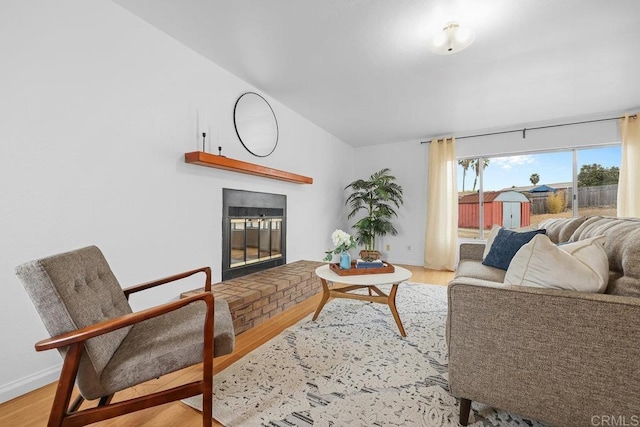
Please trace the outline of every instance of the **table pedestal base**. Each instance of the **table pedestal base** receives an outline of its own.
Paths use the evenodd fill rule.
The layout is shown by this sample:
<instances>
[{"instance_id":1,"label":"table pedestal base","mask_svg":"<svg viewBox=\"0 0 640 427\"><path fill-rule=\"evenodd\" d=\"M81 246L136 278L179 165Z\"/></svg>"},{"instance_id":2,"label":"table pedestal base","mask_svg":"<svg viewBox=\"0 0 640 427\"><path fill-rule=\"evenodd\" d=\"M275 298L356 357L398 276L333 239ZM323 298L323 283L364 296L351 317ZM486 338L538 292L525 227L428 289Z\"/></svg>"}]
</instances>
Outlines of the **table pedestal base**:
<instances>
[{"instance_id":1,"label":"table pedestal base","mask_svg":"<svg viewBox=\"0 0 640 427\"><path fill-rule=\"evenodd\" d=\"M329 289L326 279L321 278L321 282L323 290L322 298L316 310L312 319L315 321L325 305L330 298L343 298L354 299L384 304L388 305L398 327L400 333L403 337L407 337L396 307L395 300L399 284L393 284L389 294L387 295L374 285L351 285L335 289ZM354 290L368 288L368 295L348 293Z\"/></svg>"}]
</instances>

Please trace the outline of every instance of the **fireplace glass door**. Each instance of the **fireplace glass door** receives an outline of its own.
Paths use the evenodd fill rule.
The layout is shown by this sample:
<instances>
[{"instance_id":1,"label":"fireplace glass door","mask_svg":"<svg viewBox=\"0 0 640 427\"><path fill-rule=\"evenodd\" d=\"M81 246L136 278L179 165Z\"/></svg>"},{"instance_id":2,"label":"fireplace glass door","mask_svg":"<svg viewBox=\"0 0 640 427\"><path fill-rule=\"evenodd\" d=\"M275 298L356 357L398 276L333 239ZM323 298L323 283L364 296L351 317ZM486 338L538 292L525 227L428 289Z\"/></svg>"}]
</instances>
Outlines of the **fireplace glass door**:
<instances>
[{"instance_id":1,"label":"fireplace glass door","mask_svg":"<svg viewBox=\"0 0 640 427\"><path fill-rule=\"evenodd\" d=\"M259 217L261 218L237 218L231 219L230 267L233 268L282 257L281 247L282 243L282 218Z\"/></svg>"}]
</instances>

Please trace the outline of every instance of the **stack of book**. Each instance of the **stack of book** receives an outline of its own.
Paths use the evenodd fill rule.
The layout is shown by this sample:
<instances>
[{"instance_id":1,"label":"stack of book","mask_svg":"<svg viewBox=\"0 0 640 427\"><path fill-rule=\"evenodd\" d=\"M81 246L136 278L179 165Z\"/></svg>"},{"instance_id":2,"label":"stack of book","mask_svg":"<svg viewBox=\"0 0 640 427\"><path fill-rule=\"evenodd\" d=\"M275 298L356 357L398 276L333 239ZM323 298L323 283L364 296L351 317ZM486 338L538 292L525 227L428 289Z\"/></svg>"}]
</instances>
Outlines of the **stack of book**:
<instances>
[{"instance_id":1,"label":"stack of book","mask_svg":"<svg viewBox=\"0 0 640 427\"><path fill-rule=\"evenodd\" d=\"M379 259L370 261L365 261L361 259L358 259L355 264L355 268L379 268L384 267L387 265L383 261Z\"/></svg>"}]
</instances>

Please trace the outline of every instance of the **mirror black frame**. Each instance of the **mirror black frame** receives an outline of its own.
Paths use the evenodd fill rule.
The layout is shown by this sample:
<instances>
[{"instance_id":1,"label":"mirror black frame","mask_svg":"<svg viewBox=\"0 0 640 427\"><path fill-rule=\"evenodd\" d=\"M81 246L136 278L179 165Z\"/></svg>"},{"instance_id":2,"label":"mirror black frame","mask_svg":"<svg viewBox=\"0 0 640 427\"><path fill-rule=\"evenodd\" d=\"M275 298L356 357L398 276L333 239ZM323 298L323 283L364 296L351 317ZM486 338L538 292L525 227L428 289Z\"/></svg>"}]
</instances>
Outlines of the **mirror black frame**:
<instances>
[{"instance_id":1,"label":"mirror black frame","mask_svg":"<svg viewBox=\"0 0 640 427\"><path fill-rule=\"evenodd\" d=\"M234 122L234 127L239 140L246 150L256 157L266 157L273 153L277 146L279 138L279 127L277 119L275 113L273 109L269 103L264 97L257 93L253 92L246 92L238 97L234 106L233 118ZM275 141L271 150L266 154L257 154L249 148L248 143L249 142L245 143L240 135L238 128L238 124L236 118L237 108L240 101L245 95L255 95L262 99L269 108L273 116L274 121L275 125L276 134Z\"/></svg>"}]
</instances>

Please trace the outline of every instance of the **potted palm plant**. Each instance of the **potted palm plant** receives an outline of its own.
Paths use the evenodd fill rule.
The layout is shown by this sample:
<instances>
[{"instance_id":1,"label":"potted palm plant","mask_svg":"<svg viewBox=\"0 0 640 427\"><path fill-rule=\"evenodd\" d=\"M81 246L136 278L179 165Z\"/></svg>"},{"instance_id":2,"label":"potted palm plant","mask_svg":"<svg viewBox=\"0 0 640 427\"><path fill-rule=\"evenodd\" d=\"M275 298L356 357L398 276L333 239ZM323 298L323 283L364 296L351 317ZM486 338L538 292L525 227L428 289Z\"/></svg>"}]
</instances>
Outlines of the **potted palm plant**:
<instances>
[{"instance_id":1,"label":"potted palm plant","mask_svg":"<svg viewBox=\"0 0 640 427\"><path fill-rule=\"evenodd\" d=\"M345 203L351 209L347 219L353 218L363 209L366 215L357 221L353 226L357 231L358 242L366 247L360 254L361 259L375 259L380 258L380 252L376 250L376 236L397 235L397 231L390 219L397 214L393 207L398 208L403 204L403 188L395 182L396 178L390 174L390 169L386 168L371 175L368 180L358 179L344 188L352 191Z\"/></svg>"}]
</instances>

